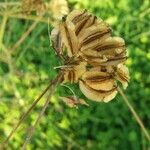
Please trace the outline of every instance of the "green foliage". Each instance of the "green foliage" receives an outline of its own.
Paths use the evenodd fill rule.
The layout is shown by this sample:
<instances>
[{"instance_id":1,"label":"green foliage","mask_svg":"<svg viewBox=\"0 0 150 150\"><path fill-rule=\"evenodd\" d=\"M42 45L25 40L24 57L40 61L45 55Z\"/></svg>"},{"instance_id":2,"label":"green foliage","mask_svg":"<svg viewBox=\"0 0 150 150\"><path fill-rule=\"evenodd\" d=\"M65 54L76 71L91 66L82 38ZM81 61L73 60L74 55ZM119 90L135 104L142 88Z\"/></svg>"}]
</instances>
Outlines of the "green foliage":
<instances>
[{"instance_id":1,"label":"green foliage","mask_svg":"<svg viewBox=\"0 0 150 150\"><path fill-rule=\"evenodd\" d=\"M91 107L86 107L82 106L77 109L68 108L57 98L60 96L69 95L70 91L66 88L60 86L53 96L51 103L46 111L45 115L37 127L30 144L28 145L28 149L66 149L113 150L119 149L126 150L135 150L148 149L149 145L140 128L125 104L119 94L114 100L107 104L94 102L87 100L90 106ZM41 23L36 26L36 27L21 45L16 50L12 52L10 60L6 52L0 50L0 123L0 142L4 140L12 128L19 118L19 116L27 110L33 101L42 91L48 83L49 79L53 79L58 72L52 68L61 65L53 50L50 46L48 32L48 25ZM146 127L150 129L150 101L150 76L149 72L150 68L150 47L149 49L150 29L149 0L142 1L138 0L69 0L70 8L86 9L105 20L112 26L113 34L124 38L128 49L129 57L127 64L130 70L131 79L129 85L129 86L125 92L136 110L141 117ZM14 44L29 27L31 25L31 21L20 20L13 18L9 18L4 36L4 43L7 49L11 48ZM8 146L8 149L18 150L25 139L28 128L31 124L33 124L45 100L44 97L41 101L31 113L14 135ZM75 93L81 97L85 98L80 92L77 85L70 87L75 89ZM2 16L0 20L2 22Z\"/></svg>"}]
</instances>

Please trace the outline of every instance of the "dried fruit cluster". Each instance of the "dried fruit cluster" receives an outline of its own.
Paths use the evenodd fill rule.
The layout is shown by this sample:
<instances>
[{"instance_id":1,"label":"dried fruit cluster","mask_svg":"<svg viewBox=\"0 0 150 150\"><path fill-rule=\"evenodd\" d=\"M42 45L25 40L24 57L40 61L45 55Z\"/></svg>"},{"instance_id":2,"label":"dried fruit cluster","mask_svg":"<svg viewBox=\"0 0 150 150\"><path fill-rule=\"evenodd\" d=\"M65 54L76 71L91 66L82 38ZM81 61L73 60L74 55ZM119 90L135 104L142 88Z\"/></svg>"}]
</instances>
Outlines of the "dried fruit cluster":
<instances>
[{"instance_id":1,"label":"dried fruit cluster","mask_svg":"<svg viewBox=\"0 0 150 150\"><path fill-rule=\"evenodd\" d=\"M22 0L22 8L23 12L27 14L31 14L31 12L35 11L37 15L43 15L45 10L45 3L44 5L43 0Z\"/></svg>"},{"instance_id":2,"label":"dried fruit cluster","mask_svg":"<svg viewBox=\"0 0 150 150\"><path fill-rule=\"evenodd\" d=\"M112 37L111 30L110 26L100 19L86 11L74 10L65 17L62 22L57 27L53 29L51 35L53 43L53 46L57 54L61 57L65 59L64 65L61 69L64 74L64 83L68 82L75 83L79 83L80 89L85 96L90 99L95 101L102 102L107 102L111 100L116 96L117 92L117 80L121 82L124 88L126 88L128 84L129 78L129 73L127 68L124 63L127 58L127 54L124 40L119 37Z\"/></svg>"},{"instance_id":3,"label":"dried fruit cluster","mask_svg":"<svg viewBox=\"0 0 150 150\"><path fill-rule=\"evenodd\" d=\"M46 11L53 19L59 20L62 19L63 16L67 14L68 14L69 10L68 5L66 0L53 0L46 2L43 1L45 0L22 0L22 9L23 13L30 14L33 12L36 12L36 15L41 16L45 14Z\"/></svg>"}]
</instances>

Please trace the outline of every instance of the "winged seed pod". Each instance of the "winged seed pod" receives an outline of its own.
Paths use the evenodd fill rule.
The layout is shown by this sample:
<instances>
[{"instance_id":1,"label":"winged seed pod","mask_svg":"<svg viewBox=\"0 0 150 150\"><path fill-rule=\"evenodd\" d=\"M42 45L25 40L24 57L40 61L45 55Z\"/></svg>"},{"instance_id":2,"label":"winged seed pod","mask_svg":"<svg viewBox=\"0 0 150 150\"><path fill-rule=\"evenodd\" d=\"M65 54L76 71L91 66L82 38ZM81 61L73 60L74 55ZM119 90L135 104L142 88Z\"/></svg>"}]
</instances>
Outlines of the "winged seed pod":
<instances>
[{"instance_id":1,"label":"winged seed pod","mask_svg":"<svg viewBox=\"0 0 150 150\"><path fill-rule=\"evenodd\" d=\"M51 36L53 47L54 48L56 53L58 56L62 54L63 53L62 48L63 50L62 45L62 41L59 28L57 27L56 27L52 30L51 35Z\"/></svg>"},{"instance_id":2,"label":"winged seed pod","mask_svg":"<svg viewBox=\"0 0 150 150\"><path fill-rule=\"evenodd\" d=\"M128 68L124 65L123 64L119 64L117 68L116 77L116 79L120 81L122 84L125 90L127 88L129 79L130 79L129 74Z\"/></svg>"},{"instance_id":3,"label":"winged seed pod","mask_svg":"<svg viewBox=\"0 0 150 150\"><path fill-rule=\"evenodd\" d=\"M95 71L87 71L87 72L83 74L82 79L79 83L81 91L83 92L86 97L90 97L90 99L97 101L102 101L107 102L115 97L117 93L117 86L115 81L112 76L108 73L107 72Z\"/></svg>"},{"instance_id":4,"label":"winged seed pod","mask_svg":"<svg viewBox=\"0 0 150 150\"><path fill-rule=\"evenodd\" d=\"M77 65L73 66L69 67L69 66L66 68L62 69L64 72L64 79L63 83L67 83L65 82L70 81L72 83L77 83L79 78L83 75L84 72L86 72L86 62L81 62Z\"/></svg>"},{"instance_id":5,"label":"winged seed pod","mask_svg":"<svg viewBox=\"0 0 150 150\"><path fill-rule=\"evenodd\" d=\"M85 96L90 99L95 101L102 102L107 102L111 100L116 96L117 92L117 81L121 82L124 88L126 88L128 84L129 79L129 75L128 68L123 64L127 58L127 54L124 40L119 37L113 37L111 33L111 29L109 25L102 20L91 14L85 10L82 11L78 10L74 10L70 13L69 13L57 27L53 29L52 34L52 39L56 53L63 56L65 58L64 63L65 69L63 66L61 69L64 74L64 79L63 83L69 82L74 83L79 83L80 89Z\"/></svg>"},{"instance_id":6,"label":"winged seed pod","mask_svg":"<svg viewBox=\"0 0 150 150\"><path fill-rule=\"evenodd\" d=\"M86 101L82 99L78 99L73 96L69 96L71 97L60 97L61 100L68 106L72 108L73 107L78 108L79 104L80 105L90 106L85 102Z\"/></svg>"}]
</instances>

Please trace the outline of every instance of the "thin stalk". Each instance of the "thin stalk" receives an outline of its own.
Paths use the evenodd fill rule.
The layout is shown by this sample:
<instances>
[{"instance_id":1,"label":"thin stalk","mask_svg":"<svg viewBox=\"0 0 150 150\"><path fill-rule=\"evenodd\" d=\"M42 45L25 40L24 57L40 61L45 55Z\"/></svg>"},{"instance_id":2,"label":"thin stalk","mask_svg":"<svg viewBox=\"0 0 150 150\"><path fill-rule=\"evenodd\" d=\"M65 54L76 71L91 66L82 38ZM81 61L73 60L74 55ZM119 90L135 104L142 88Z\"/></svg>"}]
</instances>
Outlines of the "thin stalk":
<instances>
[{"instance_id":1,"label":"thin stalk","mask_svg":"<svg viewBox=\"0 0 150 150\"><path fill-rule=\"evenodd\" d=\"M133 107L130 103L128 99L124 93L123 93L122 89L118 86L118 91L121 95L124 101L133 115L137 122L141 128L145 136L150 143L150 136L142 121L136 112Z\"/></svg>"},{"instance_id":2,"label":"thin stalk","mask_svg":"<svg viewBox=\"0 0 150 150\"><path fill-rule=\"evenodd\" d=\"M32 110L40 100L46 93L49 89L56 81L55 81L58 77L54 80L52 81L50 81L50 82L43 92L39 95L37 99L36 98L30 107L21 117L21 118L14 127L8 136L1 145L0 148L0 150L3 150L6 146L8 143L10 139L21 124L27 116ZM61 75L57 75L59 76Z\"/></svg>"},{"instance_id":3,"label":"thin stalk","mask_svg":"<svg viewBox=\"0 0 150 150\"><path fill-rule=\"evenodd\" d=\"M39 16L38 20L35 21L28 29L21 37L15 44L11 50L13 51L19 47L28 36L37 25L39 23L40 19L42 19L43 16Z\"/></svg>"},{"instance_id":4,"label":"thin stalk","mask_svg":"<svg viewBox=\"0 0 150 150\"><path fill-rule=\"evenodd\" d=\"M13 51L19 47L28 36L36 26L37 25L39 21L35 21L28 29L21 37L15 44L11 50L12 51Z\"/></svg>"},{"instance_id":5,"label":"thin stalk","mask_svg":"<svg viewBox=\"0 0 150 150\"><path fill-rule=\"evenodd\" d=\"M33 36L34 37L31 37L29 42L27 43L24 49L20 52L15 60L15 62L16 64L20 62L19 61L23 58L21 57L24 57L24 55L29 48L32 44L36 38L42 31L44 28L44 26L40 26L42 27L40 28L39 29Z\"/></svg>"},{"instance_id":6,"label":"thin stalk","mask_svg":"<svg viewBox=\"0 0 150 150\"><path fill-rule=\"evenodd\" d=\"M2 22L0 26L0 51L2 48L3 38L4 36L6 25L8 18L8 17L9 16L5 15L4 14Z\"/></svg>"},{"instance_id":7,"label":"thin stalk","mask_svg":"<svg viewBox=\"0 0 150 150\"><path fill-rule=\"evenodd\" d=\"M39 18L40 17L31 15L17 14L13 14L4 12L0 12L0 16L6 16L14 18L21 19L29 20L38 21L44 23L48 24L46 23L48 23L48 19L45 17L39 19ZM51 23L53 23L52 21Z\"/></svg>"},{"instance_id":8,"label":"thin stalk","mask_svg":"<svg viewBox=\"0 0 150 150\"><path fill-rule=\"evenodd\" d=\"M46 112L46 108L47 108L53 93L56 88L59 82L60 84L62 76L58 77L60 78L57 78L56 82L53 84L49 90L49 92L46 102L45 102L43 107L38 116L34 124L30 129L30 132L28 132L27 136L24 143L23 144L22 148L21 149L21 150L25 150L27 145L30 141L32 137L36 127L44 114L45 110Z\"/></svg>"},{"instance_id":9,"label":"thin stalk","mask_svg":"<svg viewBox=\"0 0 150 150\"><path fill-rule=\"evenodd\" d=\"M21 6L21 3L19 2L0 2L0 7L15 6Z\"/></svg>"},{"instance_id":10,"label":"thin stalk","mask_svg":"<svg viewBox=\"0 0 150 150\"><path fill-rule=\"evenodd\" d=\"M2 44L2 48L5 53L7 56L7 62L9 69L9 73L11 77L15 75L14 72L14 68L13 64L12 57L8 50L4 44ZM20 102L21 96L16 86L15 82L12 81L12 79L10 79L14 92L14 93L16 97L16 99L17 97Z\"/></svg>"}]
</instances>

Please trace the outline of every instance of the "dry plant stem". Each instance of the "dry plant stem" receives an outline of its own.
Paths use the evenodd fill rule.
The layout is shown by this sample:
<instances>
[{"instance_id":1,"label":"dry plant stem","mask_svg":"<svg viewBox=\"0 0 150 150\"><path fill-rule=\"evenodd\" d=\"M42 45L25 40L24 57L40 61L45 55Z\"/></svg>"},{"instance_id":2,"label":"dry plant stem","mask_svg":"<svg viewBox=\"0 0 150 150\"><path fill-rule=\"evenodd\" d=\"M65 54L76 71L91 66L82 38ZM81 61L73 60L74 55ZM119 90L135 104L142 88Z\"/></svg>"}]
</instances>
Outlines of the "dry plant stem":
<instances>
[{"instance_id":1,"label":"dry plant stem","mask_svg":"<svg viewBox=\"0 0 150 150\"><path fill-rule=\"evenodd\" d=\"M29 131L25 140L21 149L21 150L25 150L28 143L29 143L34 132L36 127L38 124L40 120L44 114L45 111L48 106L51 96L51 92L52 94L51 90L46 101L44 105L37 118L33 126L30 127Z\"/></svg>"},{"instance_id":2,"label":"dry plant stem","mask_svg":"<svg viewBox=\"0 0 150 150\"><path fill-rule=\"evenodd\" d=\"M27 135L27 137L25 141L26 142L24 142L22 147L21 150L25 150L28 143L29 143L34 132L36 127L38 124L40 120L44 114L45 111L48 106L49 103L52 95L59 82L61 81L61 77L62 77L61 75L51 87L49 90L49 92L46 102L45 102L43 107L36 120L33 126L32 125L30 131Z\"/></svg>"},{"instance_id":3,"label":"dry plant stem","mask_svg":"<svg viewBox=\"0 0 150 150\"><path fill-rule=\"evenodd\" d=\"M3 150L8 143L10 139L15 132L21 124L26 117L32 110L40 100L45 94L48 90L56 81L55 81L58 77L54 80L52 81L51 81L45 89L35 101L34 99L34 101L30 107L21 117L21 118L14 127L8 136L5 140L0 147L0 150ZM57 75L59 76L61 75Z\"/></svg>"},{"instance_id":4,"label":"dry plant stem","mask_svg":"<svg viewBox=\"0 0 150 150\"><path fill-rule=\"evenodd\" d=\"M12 51L13 51L19 47L27 37L32 31L36 26L37 25L39 21L37 21L33 23L29 28L21 37L15 44L11 50Z\"/></svg>"},{"instance_id":5,"label":"dry plant stem","mask_svg":"<svg viewBox=\"0 0 150 150\"><path fill-rule=\"evenodd\" d=\"M14 18L22 19L29 20L38 21L44 23L48 24L46 23L48 23L47 18L44 17L39 19L39 18L40 17L31 15L17 14L13 14L4 12L0 12L0 16L6 16ZM52 24L52 21L51 22Z\"/></svg>"},{"instance_id":6,"label":"dry plant stem","mask_svg":"<svg viewBox=\"0 0 150 150\"><path fill-rule=\"evenodd\" d=\"M21 6L21 3L19 2L0 2L0 7L15 6L18 5L16 6Z\"/></svg>"},{"instance_id":7,"label":"dry plant stem","mask_svg":"<svg viewBox=\"0 0 150 150\"><path fill-rule=\"evenodd\" d=\"M5 46L6 45L2 44L2 48L5 53L7 57L7 62L9 69L9 74L12 76L14 76L14 68L12 59L11 55L8 50ZM14 94L19 101L20 103L21 97L21 96L17 88L15 83L11 80L10 79L14 92Z\"/></svg>"},{"instance_id":8,"label":"dry plant stem","mask_svg":"<svg viewBox=\"0 0 150 150\"><path fill-rule=\"evenodd\" d=\"M122 90L118 85L118 91L121 95L126 104L130 110L136 120L141 128L145 136L150 143L150 136L142 121L136 112L133 107L130 103L128 99L123 92Z\"/></svg>"},{"instance_id":9,"label":"dry plant stem","mask_svg":"<svg viewBox=\"0 0 150 150\"><path fill-rule=\"evenodd\" d=\"M4 53L5 53L7 58L5 59L7 60L6 63L8 64L9 68L10 75L13 75L14 70L13 67L12 62L11 55L4 45L3 43L4 33L5 31L8 18L8 16L4 16L2 22L1 26L0 27L0 49L2 49ZM19 99L20 99L20 95L18 91L14 82L12 82L12 86L14 90L15 96Z\"/></svg>"},{"instance_id":10,"label":"dry plant stem","mask_svg":"<svg viewBox=\"0 0 150 150\"><path fill-rule=\"evenodd\" d=\"M2 48L2 46L4 34L6 26L7 20L8 20L8 16L3 16L3 18L2 22L0 26L0 51Z\"/></svg>"}]
</instances>

